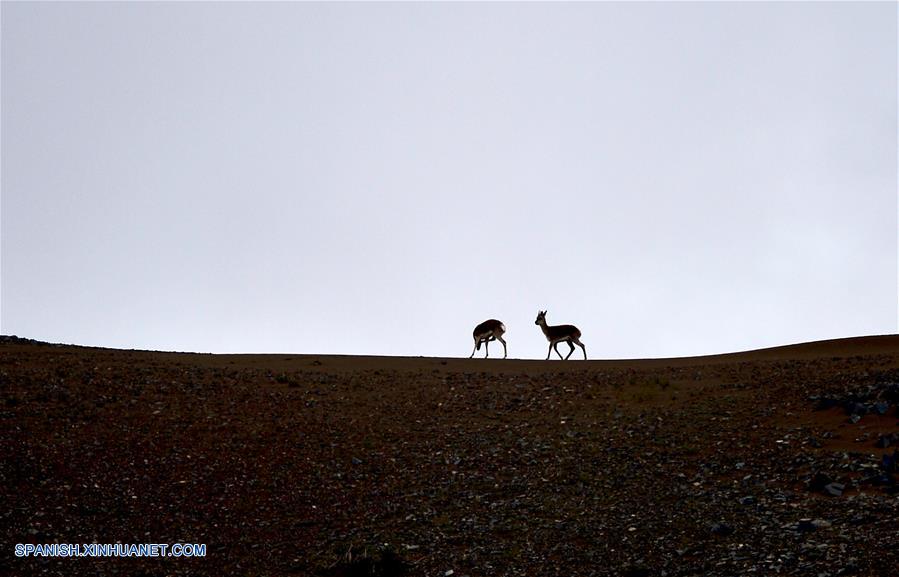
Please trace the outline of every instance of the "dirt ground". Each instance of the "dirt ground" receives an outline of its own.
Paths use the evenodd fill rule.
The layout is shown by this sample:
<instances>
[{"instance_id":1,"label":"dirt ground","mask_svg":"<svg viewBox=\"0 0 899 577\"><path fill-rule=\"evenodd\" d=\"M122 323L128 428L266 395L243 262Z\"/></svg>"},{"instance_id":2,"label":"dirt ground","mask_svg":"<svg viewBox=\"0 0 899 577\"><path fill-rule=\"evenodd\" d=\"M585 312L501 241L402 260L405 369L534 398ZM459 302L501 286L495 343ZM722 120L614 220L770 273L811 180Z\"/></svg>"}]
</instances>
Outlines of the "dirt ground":
<instances>
[{"instance_id":1,"label":"dirt ground","mask_svg":"<svg viewBox=\"0 0 899 577\"><path fill-rule=\"evenodd\" d=\"M213 355L114 350L53 345L9 337L0 337L0 483L3 547L0 575L460 576L896 575L899 567L899 493L896 485L899 436L899 335L836 340L720 356L626 361L544 361L284 355ZM205 558L55 558L14 556L16 543L95 543L206 543Z\"/></svg>"}]
</instances>

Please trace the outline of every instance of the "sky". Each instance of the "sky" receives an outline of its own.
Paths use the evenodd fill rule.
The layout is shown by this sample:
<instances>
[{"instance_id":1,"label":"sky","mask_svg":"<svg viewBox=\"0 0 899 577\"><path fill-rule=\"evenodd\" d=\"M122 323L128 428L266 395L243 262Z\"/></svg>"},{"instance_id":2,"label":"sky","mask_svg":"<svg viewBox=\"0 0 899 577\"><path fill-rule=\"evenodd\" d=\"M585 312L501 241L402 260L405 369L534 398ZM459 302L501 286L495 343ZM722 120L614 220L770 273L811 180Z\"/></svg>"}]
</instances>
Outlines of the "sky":
<instances>
[{"instance_id":1,"label":"sky","mask_svg":"<svg viewBox=\"0 0 899 577\"><path fill-rule=\"evenodd\" d=\"M211 352L273 352L468 357L475 325L490 317L504 321L510 358L544 358L548 346L534 319L545 308L549 324L576 324L591 358L637 358L711 354L814 340L897 332L897 7L896 3L1 3L2 173L0 193L0 332L54 342L123 348Z\"/></svg>"}]
</instances>

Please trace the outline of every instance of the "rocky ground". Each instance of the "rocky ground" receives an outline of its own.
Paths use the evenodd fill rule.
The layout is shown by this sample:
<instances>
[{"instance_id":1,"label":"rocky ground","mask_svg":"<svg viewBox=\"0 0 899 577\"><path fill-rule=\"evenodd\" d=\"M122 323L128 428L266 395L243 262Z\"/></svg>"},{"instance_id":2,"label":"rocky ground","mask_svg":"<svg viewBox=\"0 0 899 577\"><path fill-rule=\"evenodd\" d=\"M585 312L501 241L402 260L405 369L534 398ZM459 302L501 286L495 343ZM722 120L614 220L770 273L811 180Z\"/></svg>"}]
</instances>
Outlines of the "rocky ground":
<instances>
[{"instance_id":1,"label":"rocky ground","mask_svg":"<svg viewBox=\"0 0 899 577\"><path fill-rule=\"evenodd\" d=\"M312 576L677 575L896 575L899 570L899 450L899 336L845 340L716 357L637 361L520 361L284 355L206 355L124 351L50 345L9 337L0 338L0 493L1 575L307 575ZM17 558L14 543L206 543L205 558Z\"/></svg>"}]
</instances>

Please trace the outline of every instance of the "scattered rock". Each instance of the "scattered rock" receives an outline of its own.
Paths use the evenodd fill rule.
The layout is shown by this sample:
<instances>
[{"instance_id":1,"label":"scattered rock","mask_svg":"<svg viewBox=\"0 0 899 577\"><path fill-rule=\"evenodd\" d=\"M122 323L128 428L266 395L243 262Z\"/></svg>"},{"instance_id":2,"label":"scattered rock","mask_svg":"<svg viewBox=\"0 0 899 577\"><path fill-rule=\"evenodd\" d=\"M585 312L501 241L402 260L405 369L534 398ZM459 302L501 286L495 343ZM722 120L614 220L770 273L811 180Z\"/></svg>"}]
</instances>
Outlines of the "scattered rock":
<instances>
[{"instance_id":1,"label":"scattered rock","mask_svg":"<svg viewBox=\"0 0 899 577\"><path fill-rule=\"evenodd\" d=\"M857 402L850 402L845 405L846 413L850 415L856 416L862 416L868 414L869 410L869 406L865 404Z\"/></svg>"},{"instance_id":2,"label":"scattered rock","mask_svg":"<svg viewBox=\"0 0 899 577\"><path fill-rule=\"evenodd\" d=\"M825 493L832 496L842 496L843 492L845 489L845 485L841 483L830 483L824 487Z\"/></svg>"},{"instance_id":3,"label":"scattered rock","mask_svg":"<svg viewBox=\"0 0 899 577\"><path fill-rule=\"evenodd\" d=\"M891 433L889 434L881 435L876 442L875 446L879 448L887 448L895 444L899 441L899 436L895 433Z\"/></svg>"},{"instance_id":4,"label":"scattered rock","mask_svg":"<svg viewBox=\"0 0 899 577\"><path fill-rule=\"evenodd\" d=\"M807 485L808 490L816 492L824 491L826 486L832 483L833 479L825 473L821 472L816 472L808 482Z\"/></svg>"},{"instance_id":5,"label":"scattered rock","mask_svg":"<svg viewBox=\"0 0 899 577\"><path fill-rule=\"evenodd\" d=\"M818 528L813 524L812 519L805 518L807 519L800 519L796 526L796 530L800 532L810 532L815 530Z\"/></svg>"},{"instance_id":6,"label":"scattered rock","mask_svg":"<svg viewBox=\"0 0 899 577\"><path fill-rule=\"evenodd\" d=\"M718 522L711 525L710 530L711 533L718 536L728 536L734 533L734 529L727 524L722 522Z\"/></svg>"},{"instance_id":7,"label":"scattered rock","mask_svg":"<svg viewBox=\"0 0 899 577\"><path fill-rule=\"evenodd\" d=\"M85 543L115 535L144 540L218 535L205 562L174 570L202 576L228 574L356 577L577 574L615 575L834 575L846 567L861 575L880 575L899 564L899 549L893 547L897 480L895 436L887 449L873 450L877 437L891 435L895 405L885 384L899 382L898 362L847 357L703 365L703 381L692 381L696 368L623 369L602 365L503 367L501 372L473 372L459 363L384 359L357 371L336 357L323 357L324 366L310 366L311 356L266 366L265 359L149 356L145 353L10 346L0 352L0 420L16 458L12 467L0 467L0 491L9 503L0 532L9 543L17 534L38 543L66 537ZM55 564L23 559L20 574L81 577L95 565ZM133 575L153 575L155 561L129 560ZM866 427L844 425L848 403L854 413ZM833 399L829 414L814 414L811 403L826 404ZM669 391L662 394L653 371L664 372ZM864 446L851 443L864 433L872 434ZM112 567L100 563L95 574L109 575Z\"/></svg>"}]
</instances>

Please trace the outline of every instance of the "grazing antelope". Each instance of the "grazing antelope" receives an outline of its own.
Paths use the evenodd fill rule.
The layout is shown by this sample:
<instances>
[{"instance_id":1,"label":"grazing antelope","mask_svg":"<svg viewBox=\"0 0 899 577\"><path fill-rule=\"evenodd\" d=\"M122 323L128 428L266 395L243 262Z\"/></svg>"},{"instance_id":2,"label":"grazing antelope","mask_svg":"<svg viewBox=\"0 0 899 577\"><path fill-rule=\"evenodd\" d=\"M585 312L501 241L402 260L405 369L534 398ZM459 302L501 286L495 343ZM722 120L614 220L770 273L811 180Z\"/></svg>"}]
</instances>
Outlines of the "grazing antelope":
<instances>
[{"instance_id":1,"label":"grazing antelope","mask_svg":"<svg viewBox=\"0 0 899 577\"><path fill-rule=\"evenodd\" d=\"M489 357L489 352L488 345L491 340L498 340L503 344L504 350L504 358L506 358L506 343L502 337L506 329L502 322L494 319L490 319L476 326L473 332L473 336L475 343L475 347L470 358L472 358L476 350L479 350L482 342L485 344L485 358Z\"/></svg>"},{"instance_id":2,"label":"grazing antelope","mask_svg":"<svg viewBox=\"0 0 899 577\"><path fill-rule=\"evenodd\" d=\"M585 360L587 359L586 350L584 344L580 342L581 331L576 327L572 325L561 325L553 326L547 325L545 317L547 311L539 311L535 323L540 326L543 332L550 344L546 360L549 360L552 350L555 350L561 360L562 356L557 349L558 342L567 342L571 348L564 360L568 359L575 349L574 344L576 344L582 348Z\"/></svg>"}]
</instances>

